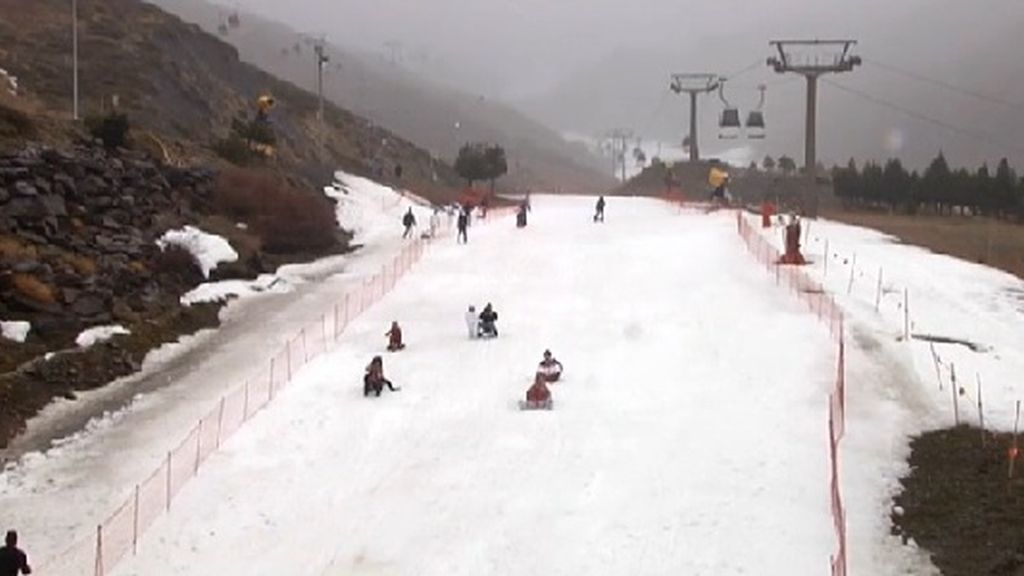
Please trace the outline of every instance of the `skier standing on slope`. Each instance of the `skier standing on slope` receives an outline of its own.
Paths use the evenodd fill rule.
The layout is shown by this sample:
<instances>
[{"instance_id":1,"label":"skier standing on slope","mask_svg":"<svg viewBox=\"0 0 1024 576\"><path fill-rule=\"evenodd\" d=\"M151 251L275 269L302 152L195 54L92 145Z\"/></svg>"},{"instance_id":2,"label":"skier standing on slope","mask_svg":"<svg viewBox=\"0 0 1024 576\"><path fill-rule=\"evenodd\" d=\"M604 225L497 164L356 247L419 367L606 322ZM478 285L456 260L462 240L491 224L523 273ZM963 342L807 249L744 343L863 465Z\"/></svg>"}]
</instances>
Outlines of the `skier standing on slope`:
<instances>
[{"instance_id":1,"label":"skier standing on slope","mask_svg":"<svg viewBox=\"0 0 1024 576\"><path fill-rule=\"evenodd\" d=\"M596 206L596 210L593 219L594 222L604 222L605 199L602 194L597 201Z\"/></svg>"},{"instance_id":2,"label":"skier standing on slope","mask_svg":"<svg viewBox=\"0 0 1024 576\"><path fill-rule=\"evenodd\" d=\"M470 339L474 339L478 336L479 324L479 319L474 305L470 305L465 315L465 321L467 326L469 337Z\"/></svg>"},{"instance_id":3,"label":"skier standing on slope","mask_svg":"<svg viewBox=\"0 0 1024 576\"><path fill-rule=\"evenodd\" d=\"M407 238L411 233L413 228L416 224L416 220L413 211L411 206L403 217L402 223L405 228L405 231L403 235L403 239Z\"/></svg>"},{"instance_id":4,"label":"skier standing on slope","mask_svg":"<svg viewBox=\"0 0 1024 576\"><path fill-rule=\"evenodd\" d=\"M388 380L384 377L383 368L383 362L381 356L375 356L366 368L366 373L364 376L364 397L374 393L379 398L385 385L392 391L397 391L401 389L396 387Z\"/></svg>"},{"instance_id":5,"label":"skier standing on slope","mask_svg":"<svg viewBox=\"0 0 1024 576\"><path fill-rule=\"evenodd\" d=\"M463 208L459 210L457 224L458 230L457 239L457 243L468 243L467 229L469 224L469 217L468 208Z\"/></svg>"},{"instance_id":6,"label":"skier standing on slope","mask_svg":"<svg viewBox=\"0 0 1024 576\"><path fill-rule=\"evenodd\" d=\"M8 530L5 539L5 545L0 548L0 576L19 576L19 574L27 575L33 573L27 561L27 554L17 547L18 536L16 530Z\"/></svg>"}]
</instances>

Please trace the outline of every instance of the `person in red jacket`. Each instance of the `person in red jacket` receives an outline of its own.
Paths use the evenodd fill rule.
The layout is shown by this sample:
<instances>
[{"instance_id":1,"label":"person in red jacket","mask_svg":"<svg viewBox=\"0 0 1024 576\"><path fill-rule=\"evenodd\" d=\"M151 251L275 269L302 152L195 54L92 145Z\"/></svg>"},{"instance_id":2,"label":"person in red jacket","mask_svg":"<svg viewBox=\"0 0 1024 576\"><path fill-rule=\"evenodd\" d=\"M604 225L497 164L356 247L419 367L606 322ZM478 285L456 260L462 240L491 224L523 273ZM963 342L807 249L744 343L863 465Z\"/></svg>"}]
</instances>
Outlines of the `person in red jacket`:
<instances>
[{"instance_id":1,"label":"person in red jacket","mask_svg":"<svg viewBox=\"0 0 1024 576\"><path fill-rule=\"evenodd\" d=\"M551 402L551 393L547 385L547 381L543 374L537 373L535 377L535 383L526 391L526 401L523 407L529 409L550 408Z\"/></svg>"},{"instance_id":2,"label":"person in red jacket","mask_svg":"<svg viewBox=\"0 0 1024 576\"><path fill-rule=\"evenodd\" d=\"M387 350L392 352L402 350L405 346L402 340L402 331L397 321L393 321L389 331L385 334L389 339Z\"/></svg>"}]
</instances>

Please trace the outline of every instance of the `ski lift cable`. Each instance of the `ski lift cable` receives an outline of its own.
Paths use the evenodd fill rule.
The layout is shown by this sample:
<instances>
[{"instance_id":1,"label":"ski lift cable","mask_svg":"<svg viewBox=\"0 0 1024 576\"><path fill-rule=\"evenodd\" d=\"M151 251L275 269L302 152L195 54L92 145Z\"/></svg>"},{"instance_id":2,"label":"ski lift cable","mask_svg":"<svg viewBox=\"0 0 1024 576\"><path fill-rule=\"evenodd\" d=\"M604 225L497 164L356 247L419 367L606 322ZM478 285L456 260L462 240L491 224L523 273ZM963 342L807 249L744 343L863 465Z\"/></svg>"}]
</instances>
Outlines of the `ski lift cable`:
<instances>
[{"instance_id":1,"label":"ski lift cable","mask_svg":"<svg viewBox=\"0 0 1024 576\"><path fill-rule=\"evenodd\" d=\"M1004 149L1011 149L1024 154L1024 147L1004 142L990 133L961 127L910 109L878 97L871 94L842 84L826 78L821 78L823 82L839 90L856 96L875 104L898 112L915 119L944 129L953 133Z\"/></svg>"},{"instance_id":2,"label":"ski lift cable","mask_svg":"<svg viewBox=\"0 0 1024 576\"><path fill-rule=\"evenodd\" d=\"M731 81L759 67L764 66L764 59L758 59L753 62L747 66L734 73L722 77L723 80L727 80Z\"/></svg>"},{"instance_id":3,"label":"ski lift cable","mask_svg":"<svg viewBox=\"0 0 1024 576\"><path fill-rule=\"evenodd\" d=\"M896 75L941 88L983 101L1016 110L1024 110L1024 103L1016 103L994 96L966 88L961 87L942 80L936 79L899 67L869 59L863 58L864 62Z\"/></svg>"}]
</instances>

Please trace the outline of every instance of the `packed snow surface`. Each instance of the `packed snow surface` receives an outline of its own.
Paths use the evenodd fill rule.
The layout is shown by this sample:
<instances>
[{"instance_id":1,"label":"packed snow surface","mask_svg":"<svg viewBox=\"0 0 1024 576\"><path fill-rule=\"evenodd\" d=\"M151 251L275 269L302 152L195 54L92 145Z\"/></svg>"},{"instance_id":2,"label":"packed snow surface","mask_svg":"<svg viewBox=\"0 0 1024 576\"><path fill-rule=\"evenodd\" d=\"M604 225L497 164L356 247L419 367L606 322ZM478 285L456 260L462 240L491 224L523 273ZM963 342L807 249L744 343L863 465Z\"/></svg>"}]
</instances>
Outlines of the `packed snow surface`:
<instances>
[{"instance_id":1,"label":"packed snow surface","mask_svg":"<svg viewBox=\"0 0 1024 576\"><path fill-rule=\"evenodd\" d=\"M472 230L468 247L449 242L435 248L385 299L349 327L335 350L302 369L296 381L214 455L176 500L170 514L145 536L139 555L117 569L119 575L256 574L810 574L822 571L834 546L827 496L826 408L835 354L826 330L755 267L736 236L733 215L683 216L655 201L610 201L606 225L591 223L592 199L536 198L529 227L517 230L511 219ZM361 378L365 364L385 347L384 330L396 318L403 325L408 349L385 357L385 372L403 390L372 399L361 397ZM522 412L516 408L546 347L565 364L564 382L553 385L554 411ZM487 341L468 340L463 319L467 305L495 304L501 337Z\"/></svg>"},{"instance_id":2,"label":"packed snow surface","mask_svg":"<svg viewBox=\"0 0 1024 576\"><path fill-rule=\"evenodd\" d=\"M223 237L207 233L193 226L188 225L180 229L167 231L156 243L164 251L170 246L177 246L183 248L191 254L204 276L208 278L211 271L224 262L235 262L238 258L238 254Z\"/></svg>"}]
</instances>

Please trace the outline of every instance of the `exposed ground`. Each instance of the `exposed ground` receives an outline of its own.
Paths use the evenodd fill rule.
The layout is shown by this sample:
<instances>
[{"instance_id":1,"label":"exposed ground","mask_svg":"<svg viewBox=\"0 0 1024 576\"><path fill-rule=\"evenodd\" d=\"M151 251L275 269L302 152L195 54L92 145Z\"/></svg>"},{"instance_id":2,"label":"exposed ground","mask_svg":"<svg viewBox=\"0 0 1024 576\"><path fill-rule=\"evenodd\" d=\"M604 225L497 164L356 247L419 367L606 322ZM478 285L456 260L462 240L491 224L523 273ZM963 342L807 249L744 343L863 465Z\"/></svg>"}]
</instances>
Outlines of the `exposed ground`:
<instances>
[{"instance_id":1,"label":"exposed ground","mask_svg":"<svg viewBox=\"0 0 1024 576\"><path fill-rule=\"evenodd\" d=\"M912 441L911 474L901 481L905 491L895 499L896 506L902 509L902 514L893 513L893 522L904 538L913 538L919 546L931 552L933 562L945 576L1018 576L1024 573L1024 470L1018 461L1013 480L1008 478L1008 450L1012 443L1011 434L987 434L984 447L981 430L963 426L925 433Z\"/></svg>"},{"instance_id":2,"label":"exposed ground","mask_svg":"<svg viewBox=\"0 0 1024 576\"><path fill-rule=\"evenodd\" d=\"M974 217L919 215L914 216L835 209L829 209L823 215L828 218L849 224L873 228L897 237L906 243L918 245L940 253L991 266L1024 278L1024 226L979 216Z\"/></svg>"}]
</instances>

